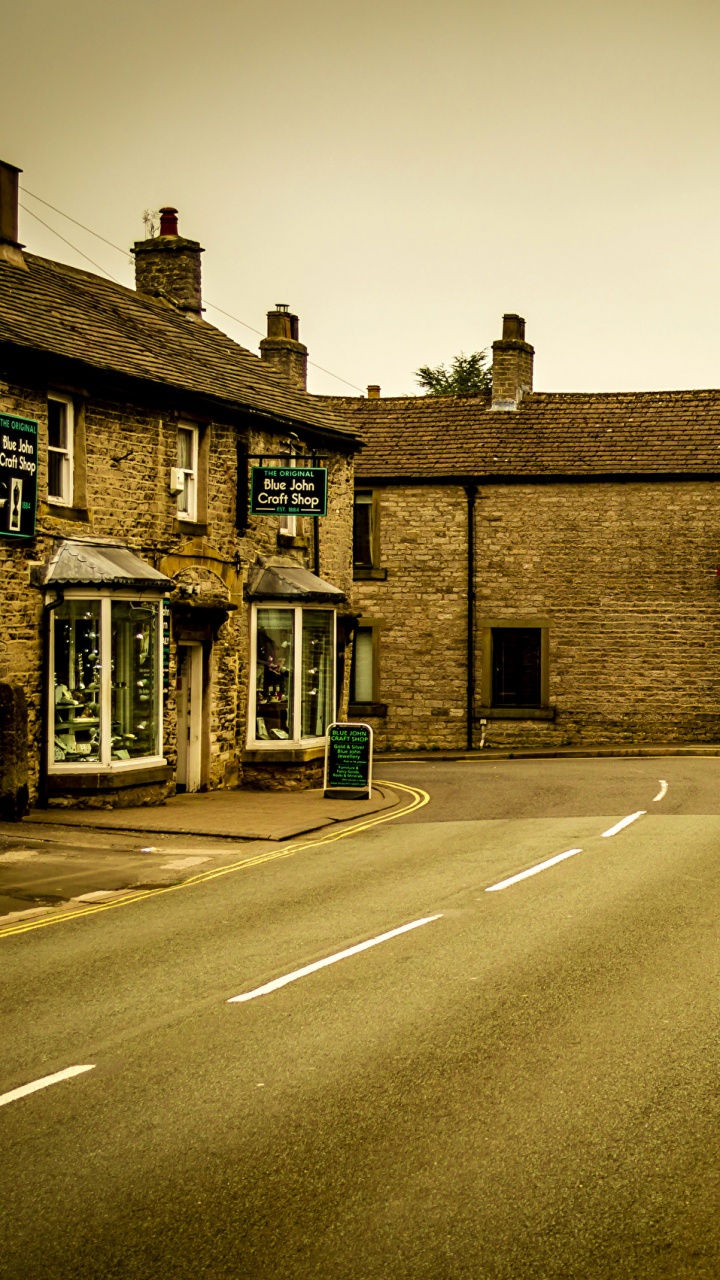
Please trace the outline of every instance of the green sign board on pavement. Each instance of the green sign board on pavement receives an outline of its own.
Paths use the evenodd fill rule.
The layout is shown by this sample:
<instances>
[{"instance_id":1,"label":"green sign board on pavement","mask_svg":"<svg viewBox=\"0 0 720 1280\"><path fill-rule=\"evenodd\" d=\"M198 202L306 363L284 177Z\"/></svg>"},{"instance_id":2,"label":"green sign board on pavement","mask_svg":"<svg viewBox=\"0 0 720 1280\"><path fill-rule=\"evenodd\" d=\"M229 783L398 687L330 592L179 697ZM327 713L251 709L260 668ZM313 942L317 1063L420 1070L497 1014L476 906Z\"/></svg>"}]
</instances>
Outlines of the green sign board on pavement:
<instances>
[{"instance_id":1,"label":"green sign board on pavement","mask_svg":"<svg viewBox=\"0 0 720 1280\"><path fill-rule=\"evenodd\" d=\"M324 792L325 798L344 798L367 799L371 798L373 737L373 730L368 724L335 722L329 726L326 741Z\"/></svg>"},{"instance_id":2,"label":"green sign board on pavement","mask_svg":"<svg viewBox=\"0 0 720 1280\"><path fill-rule=\"evenodd\" d=\"M37 497L38 443L37 421L0 413L0 538L32 538L35 532Z\"/></svg>"},{"instance_id":3,"label":"green sign board on pavement","mask_svg":"<svg viewBox=\"0 0 720 1280\"><path fill-rule=\"evenodd\" d=\"M250 469L250 505L251 515L314 516L325 516L327 512L328 471L326 467L292 468L257 466Z\"/></svg>"}]
</instances>

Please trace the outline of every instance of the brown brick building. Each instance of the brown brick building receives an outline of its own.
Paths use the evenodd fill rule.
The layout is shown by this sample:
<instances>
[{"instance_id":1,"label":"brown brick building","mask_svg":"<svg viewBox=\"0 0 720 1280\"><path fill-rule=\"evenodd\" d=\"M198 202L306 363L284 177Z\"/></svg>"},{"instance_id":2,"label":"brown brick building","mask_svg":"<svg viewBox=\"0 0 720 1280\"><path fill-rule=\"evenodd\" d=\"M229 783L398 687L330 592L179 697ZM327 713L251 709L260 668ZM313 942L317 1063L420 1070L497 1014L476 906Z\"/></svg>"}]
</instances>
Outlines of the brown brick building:
<instances>
[{"instance_id":1,"label":"brown brick building","mask_svg":"<svg viewBox=\"0 0 720 1280\"><path fill-rule=\"evenodd\" d=\"M720 602L715 569L720 561L720 391L631 394L551 394L532 392L532 351L519 316L505 316L503 339L493 345L493 396L391 398L344 401L345 421L364 436L365 446L356 463L355 607L360 616L351 694L353 715L371 720L379 748L453 748L720 741Z\"/></svg>"},{"instance_id":2,"label":"brown brick building","mask_svg":"<svg viewBox=\"0 0 720 1280\"><path fill-rule=\"evenodd\" d=\"M176 210L164 209L159 235L135 245L136 291L22 251L17 238L17 169L0 163L0 554L2 617L0 629L0 799L6 814L22 809L26 792L49 803L108 805L158 801L176 785L190 789L239 785L290 786L317 783L327 723L346 705L345 639L350 629L353 455L359 441L343 416L304 390L307 353L286 306L271 312L260 359L202 320L200 245L178 235ZM248 467L261 464L293 473L314 464L328 470L327 516L248 514Z\"/></svg>"}]
</instances>

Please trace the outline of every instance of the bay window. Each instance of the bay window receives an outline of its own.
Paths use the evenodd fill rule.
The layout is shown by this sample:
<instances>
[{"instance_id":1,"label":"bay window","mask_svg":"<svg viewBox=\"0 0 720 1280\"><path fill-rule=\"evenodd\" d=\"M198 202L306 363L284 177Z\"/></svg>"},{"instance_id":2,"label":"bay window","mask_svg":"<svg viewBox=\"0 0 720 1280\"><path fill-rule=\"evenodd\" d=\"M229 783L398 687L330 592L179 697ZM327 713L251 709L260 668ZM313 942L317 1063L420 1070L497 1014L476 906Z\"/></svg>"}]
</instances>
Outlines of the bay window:
<instances>
[{"instance_id":1,"label":"bay window","mask_svg":"<svg viewBox=\"0 0 720 1280\"><path fill-rule=\"evenodd\" d=\"M336 642L335 611L330 608L274 605L270 606L254 605L252 619L253 672L251 682L249 728L249 742L256 747L271 747L323 739L332 720L335 703L335 658Z\"/></svg>"},{"instance_id":2,"label":"bay window","mask_svg":"<svg viewBox=\"0 0 720 1280\"><path fill-rule=\"evenodd\" d=\"M158 761L162 754L161 712L162 634L160 599L97 592L91 596L69 591L62 603L52 608L50 629L49 750L48 769L54 772L73 771L91 764L95 770L120 768L135 761Z\"/></svg>"}]
</instances>

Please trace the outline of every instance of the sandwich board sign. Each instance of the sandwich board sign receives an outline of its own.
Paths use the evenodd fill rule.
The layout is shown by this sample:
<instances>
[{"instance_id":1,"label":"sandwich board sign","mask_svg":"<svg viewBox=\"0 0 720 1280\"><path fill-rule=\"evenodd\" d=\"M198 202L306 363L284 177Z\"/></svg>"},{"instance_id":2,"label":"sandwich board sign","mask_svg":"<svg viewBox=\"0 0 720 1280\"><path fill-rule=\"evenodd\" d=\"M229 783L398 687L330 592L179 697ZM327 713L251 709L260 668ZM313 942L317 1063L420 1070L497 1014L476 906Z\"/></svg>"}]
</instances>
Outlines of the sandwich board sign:
<instances>
[{"instance_id":1,"label":"sandwich board sign","mask_svg":"<svg viewBox=\"0 0 720 1280\"><path fill-rule=\"evenodd\" d=\"M334 722L328 728L326 742L324 783L324 798L357 799L371 799L372 771L373 731L368 724L357 722Z\"/></svg>"}]
</instances>

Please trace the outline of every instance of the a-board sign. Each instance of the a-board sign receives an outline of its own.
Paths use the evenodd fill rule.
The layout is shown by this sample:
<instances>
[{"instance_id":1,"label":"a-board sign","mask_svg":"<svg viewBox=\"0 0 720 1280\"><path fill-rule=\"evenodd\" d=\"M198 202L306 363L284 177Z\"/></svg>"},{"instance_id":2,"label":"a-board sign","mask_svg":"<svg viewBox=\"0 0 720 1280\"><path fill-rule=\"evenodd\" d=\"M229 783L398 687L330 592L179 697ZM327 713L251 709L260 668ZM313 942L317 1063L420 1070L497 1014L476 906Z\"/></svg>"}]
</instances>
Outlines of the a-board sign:
<instances>
[{"instance_id":1,"label":"a-board sign","mask_svg":"<svg viewBox=\"0 0 720 1280\"><path fill-rule=\"evenodd\" d=\"M37 497L38 443L38 425L36 421L0 413L0 537L11 538L32 538L35 532Z\"/></svg>"},{"instance_id":2,"label":"a-board sign","mask_svg":"<svg viewBox=\"0 0 720 1280\"><path fill-rule=\"evenodd\" d=\"M257 466L250 469L250 510L252 515L315 516L325 516L327 512L327 467L291 468Z\"/></svg>"},{"instance_id":3,"label":"a-board sign","mask_svg":"<svg viewBox=\"0 0 720 1280\"><path fill-rule=\"evenodd\" d=\"M373 730L368 724L357 722L335 722L329 726L326 741L324 787L324 798L346 798L369 799L371 795L372 772Z\"/></svg>"}]
</instances>

